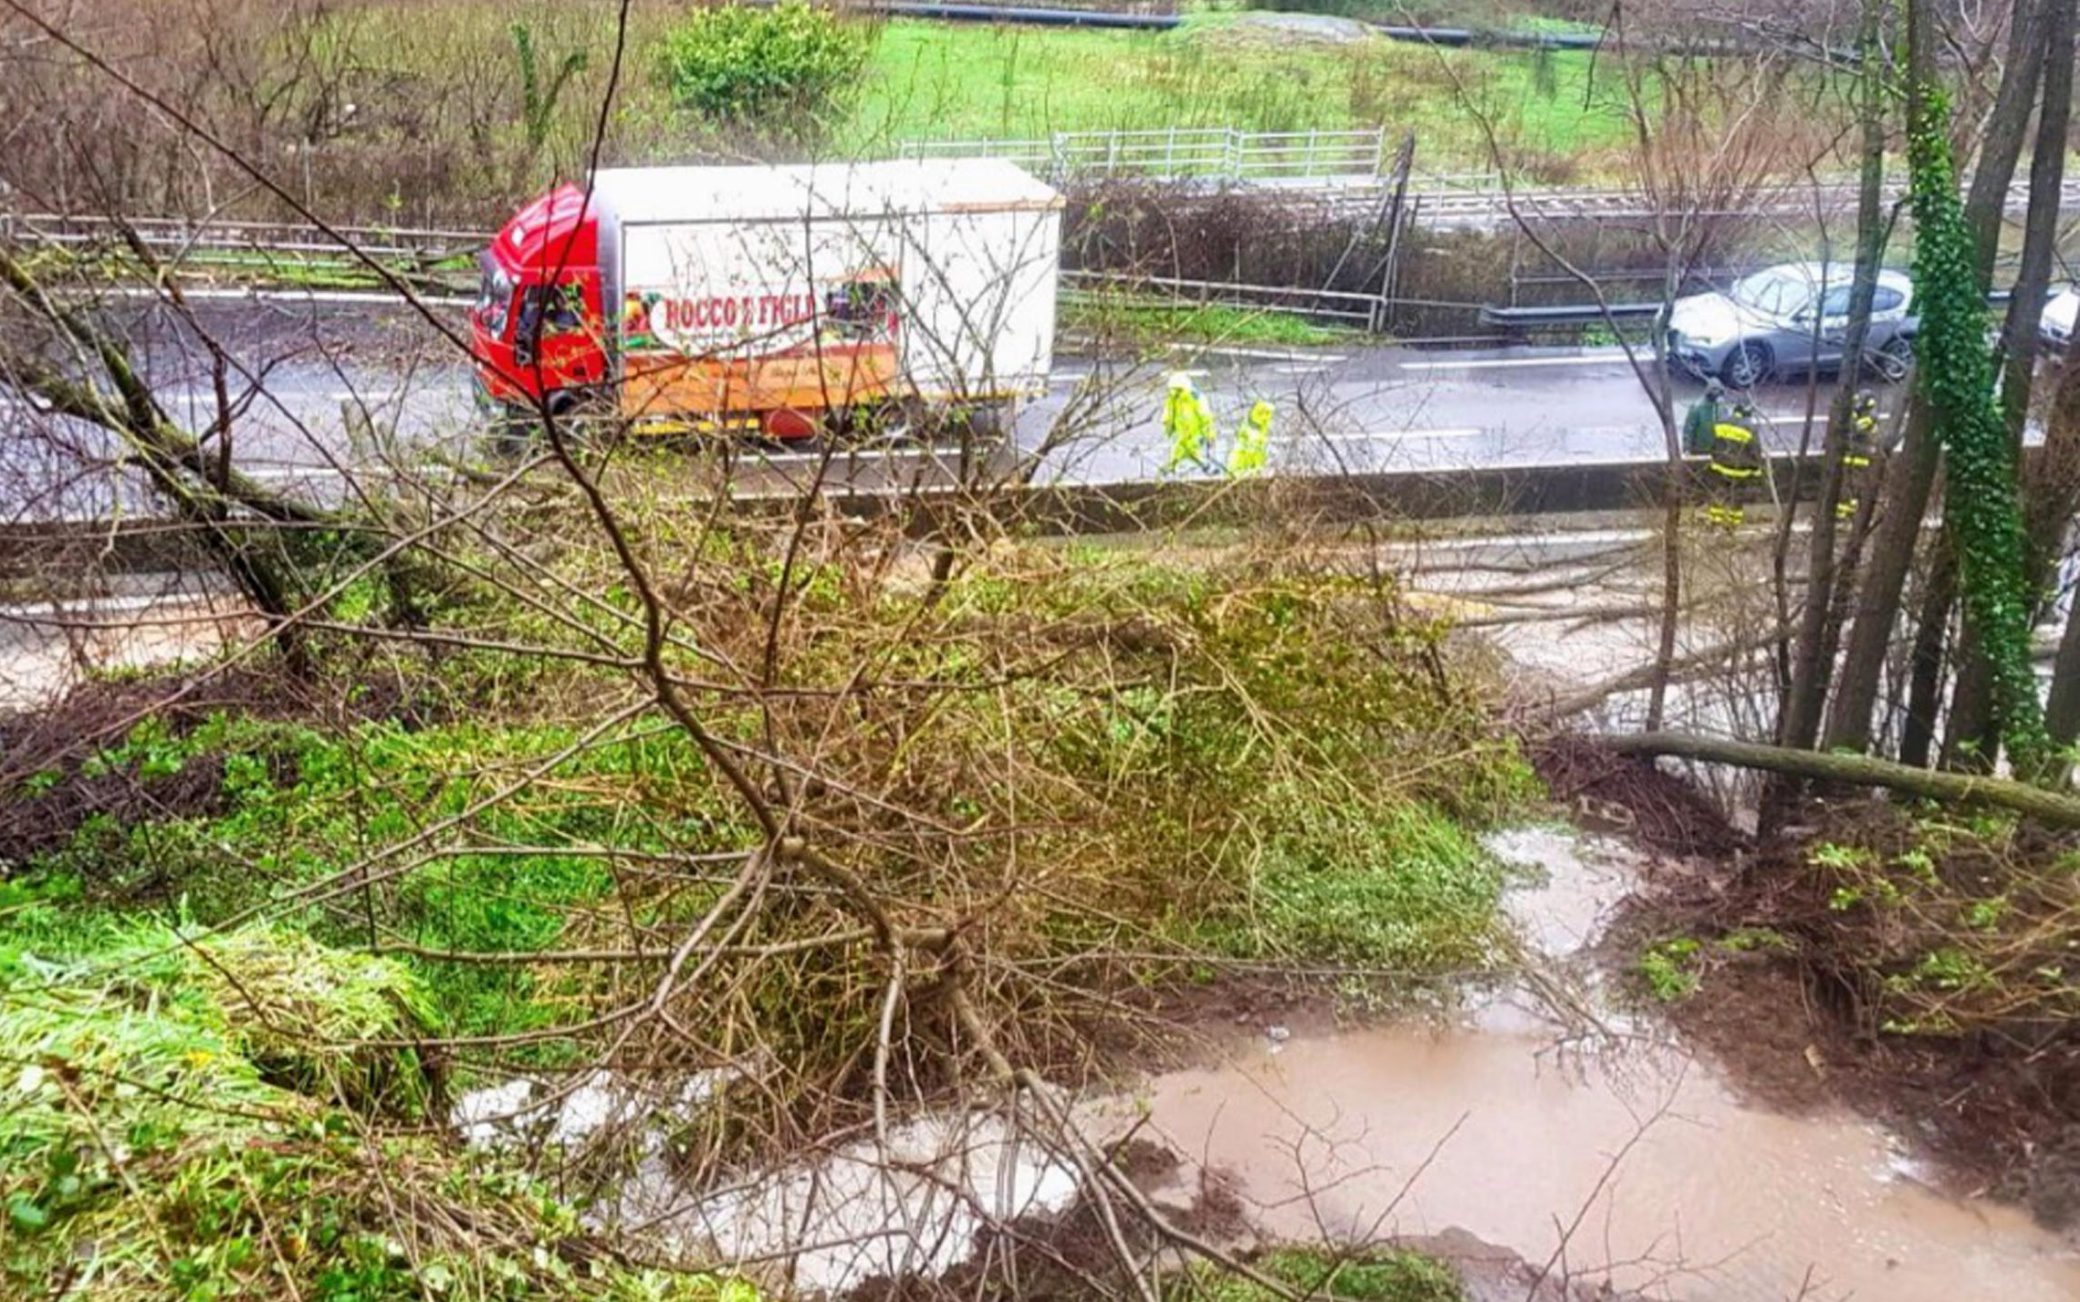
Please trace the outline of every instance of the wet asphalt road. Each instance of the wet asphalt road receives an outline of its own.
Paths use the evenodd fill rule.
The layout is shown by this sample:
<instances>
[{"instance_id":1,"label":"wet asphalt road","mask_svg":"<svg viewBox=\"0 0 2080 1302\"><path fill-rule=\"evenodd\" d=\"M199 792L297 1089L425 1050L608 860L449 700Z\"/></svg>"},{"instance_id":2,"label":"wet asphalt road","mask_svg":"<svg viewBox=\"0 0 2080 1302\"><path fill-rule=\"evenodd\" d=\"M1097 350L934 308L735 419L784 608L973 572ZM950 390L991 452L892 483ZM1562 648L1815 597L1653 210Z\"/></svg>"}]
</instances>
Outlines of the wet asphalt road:
<instances>
[{"instance_id":1,"label":"wet asphalt road","mask_svg":"<svg viewBox=\"0 0 2080 1302\"><path fill-rule=\"evenodd\" d=\"M1390 346L1321 349L1191 348L1144 360L1103 357L1069 343L1059 351L1048 394L1023 409L1012 441L1020 456L1039 456L1041 481L1103 484L1144 481L1162 475L1166 451L1158 420L1164 380L1172 369L1190 373L1228 430L1259 397L1275 405L1272 469L1289 473L1425 471L1652 459L1663 454L1663 437L1653 409L1621 350L1515 348L1443 351ZM461 353L433 326L396 307L354 302L218 302L198 305L201 324L229 361L235 462L251 476L331 499L355 476L419 473L438 457L482 458L484 432ZM95 433L56 422L15 399L0 405L0 522L98 519L147 505L107 464L106 443ZM123 315L144 370L169 413L198 431L214 424L218 405L209 352L191 330L171 324L160 307ZM842 456L826 477L863 486L943 474L947 450L900 442ZM808 445L764 445L743 450L749 485L784 489L810 474L825 453ZM1755 394L1772 448L1797 447L1809 396L1803 379L1768 386ZM1677 382L1678 412L1697 397L1700 385ZM1823 380L1817 398L1822 413L1833 384ZM460 313L447 308L438 319L459 326ZM1881 412L1892 408L1892 392L1880 390Z\"/></svg>"}]
</instances>

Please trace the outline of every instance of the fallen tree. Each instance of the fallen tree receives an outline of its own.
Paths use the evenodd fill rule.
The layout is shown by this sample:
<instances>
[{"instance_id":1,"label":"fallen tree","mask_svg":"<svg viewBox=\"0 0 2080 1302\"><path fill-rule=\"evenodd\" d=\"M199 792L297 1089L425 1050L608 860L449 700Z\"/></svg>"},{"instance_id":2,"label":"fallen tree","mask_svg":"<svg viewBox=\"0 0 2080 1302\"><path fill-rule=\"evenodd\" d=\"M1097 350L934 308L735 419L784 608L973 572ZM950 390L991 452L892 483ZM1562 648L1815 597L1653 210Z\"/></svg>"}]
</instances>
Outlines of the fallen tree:
<instances>
[{"instance_id":1,"label":"fallen tree","mask_svg":"<svg viewBox=\"0 0 2080 1302\"><path fill-rule=\"evenodd\" d=\"M2080 827L2080 799L2024 783L1988 776L1917 768L1858 754L1817 752L1668 731L1656 731L1608 738L1603 743L1614 753L1652 757L1667 756L1732 765L1797 778L1898 791L1907 795L1956 802L1976 802L2005 808L2056 826Z\"/></svg>"}]
</instances>

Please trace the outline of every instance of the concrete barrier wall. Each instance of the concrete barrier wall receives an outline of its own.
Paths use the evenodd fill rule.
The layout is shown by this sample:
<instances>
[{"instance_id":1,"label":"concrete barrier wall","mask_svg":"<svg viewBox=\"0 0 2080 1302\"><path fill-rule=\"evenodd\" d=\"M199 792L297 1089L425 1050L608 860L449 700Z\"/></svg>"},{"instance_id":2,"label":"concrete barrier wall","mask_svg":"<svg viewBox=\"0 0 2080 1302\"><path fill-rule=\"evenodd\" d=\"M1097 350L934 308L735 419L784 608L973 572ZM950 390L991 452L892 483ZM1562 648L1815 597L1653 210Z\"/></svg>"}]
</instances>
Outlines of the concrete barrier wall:
<instances>
[{"instance_id":1,"label":"concrete barrier wall","mask_svg":"<svg viewBox=\"0 0 2080 1302\"><path fill-rule=\"evenodd\" d=\"M896 493L825 492L822 500L837 514L864 519L900 514L920 536L983 514L1012 531L1048 536L1230 526L1277 518L1330 522L1443 520L1472 517L1563 517L1574 514L1656 510L1665 499L1667 464L1658 460L1567 463L1306 477L1282 476L1240 481L1162 481L1098 485L1026 486L986 492L932 488ZM198 562L198 533L174 521L133 518L122 521L0 527L0 580L15 581L42 575L185 568ZM1818 487L1818 457L1809 457L1803 467L1788 454L1771 461L1778 497L1810 496ZM792 512L801 504L793 497L746 496L741 510ZM1687 496L1702 501L1704 462L1695 458L1684 463Z\"/></svg>"}]
</instances>

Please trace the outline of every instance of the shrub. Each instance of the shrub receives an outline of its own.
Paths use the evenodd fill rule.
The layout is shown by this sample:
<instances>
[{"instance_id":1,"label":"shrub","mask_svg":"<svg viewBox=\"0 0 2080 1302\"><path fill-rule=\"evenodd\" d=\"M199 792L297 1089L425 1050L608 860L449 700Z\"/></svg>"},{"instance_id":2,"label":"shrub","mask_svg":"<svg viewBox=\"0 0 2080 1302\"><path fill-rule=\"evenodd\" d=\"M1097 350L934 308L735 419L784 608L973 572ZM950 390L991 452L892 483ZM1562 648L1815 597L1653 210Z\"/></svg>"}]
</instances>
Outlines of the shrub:
<instances>
[{"instance_id":1,"label":"shrub","mask_svg":"<svg viewBox=\"0 0 2080 1302\"><path fill-rule=\"evenodd\" d=\"M762 134L801 134L814 128L856 85L873 43L873 29L799 0L788 0L769 9L730 4L698 10L664 38L660 74L676 106L726 125L754 127Z\"/></svg>"}]
</instances>

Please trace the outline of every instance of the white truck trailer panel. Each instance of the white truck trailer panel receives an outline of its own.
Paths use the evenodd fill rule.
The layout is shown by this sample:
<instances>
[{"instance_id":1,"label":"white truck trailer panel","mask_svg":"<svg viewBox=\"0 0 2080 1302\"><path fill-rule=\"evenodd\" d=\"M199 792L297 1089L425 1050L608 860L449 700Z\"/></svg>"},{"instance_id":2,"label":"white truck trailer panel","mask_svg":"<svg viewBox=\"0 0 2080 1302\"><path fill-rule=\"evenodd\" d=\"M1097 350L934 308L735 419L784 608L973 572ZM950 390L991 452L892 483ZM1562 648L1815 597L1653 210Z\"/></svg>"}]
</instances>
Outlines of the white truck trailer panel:
<instances>
[{"instance_id":1,"label":"white truck trailer panel","mask_svg":"<svg viewBox=\"0 0 2080 1302\"><path fill-rule=\"evenodd\" d=\"M842 407L888 399L973 403L1005 401L1042 392L1051 363L1059 257L1059 196L1005 162L897 162L830 167L632 169L600 173L595 184L608 303L620 303L618 344L625 412L638 417Z\"/></svg>"}]
</instances>

